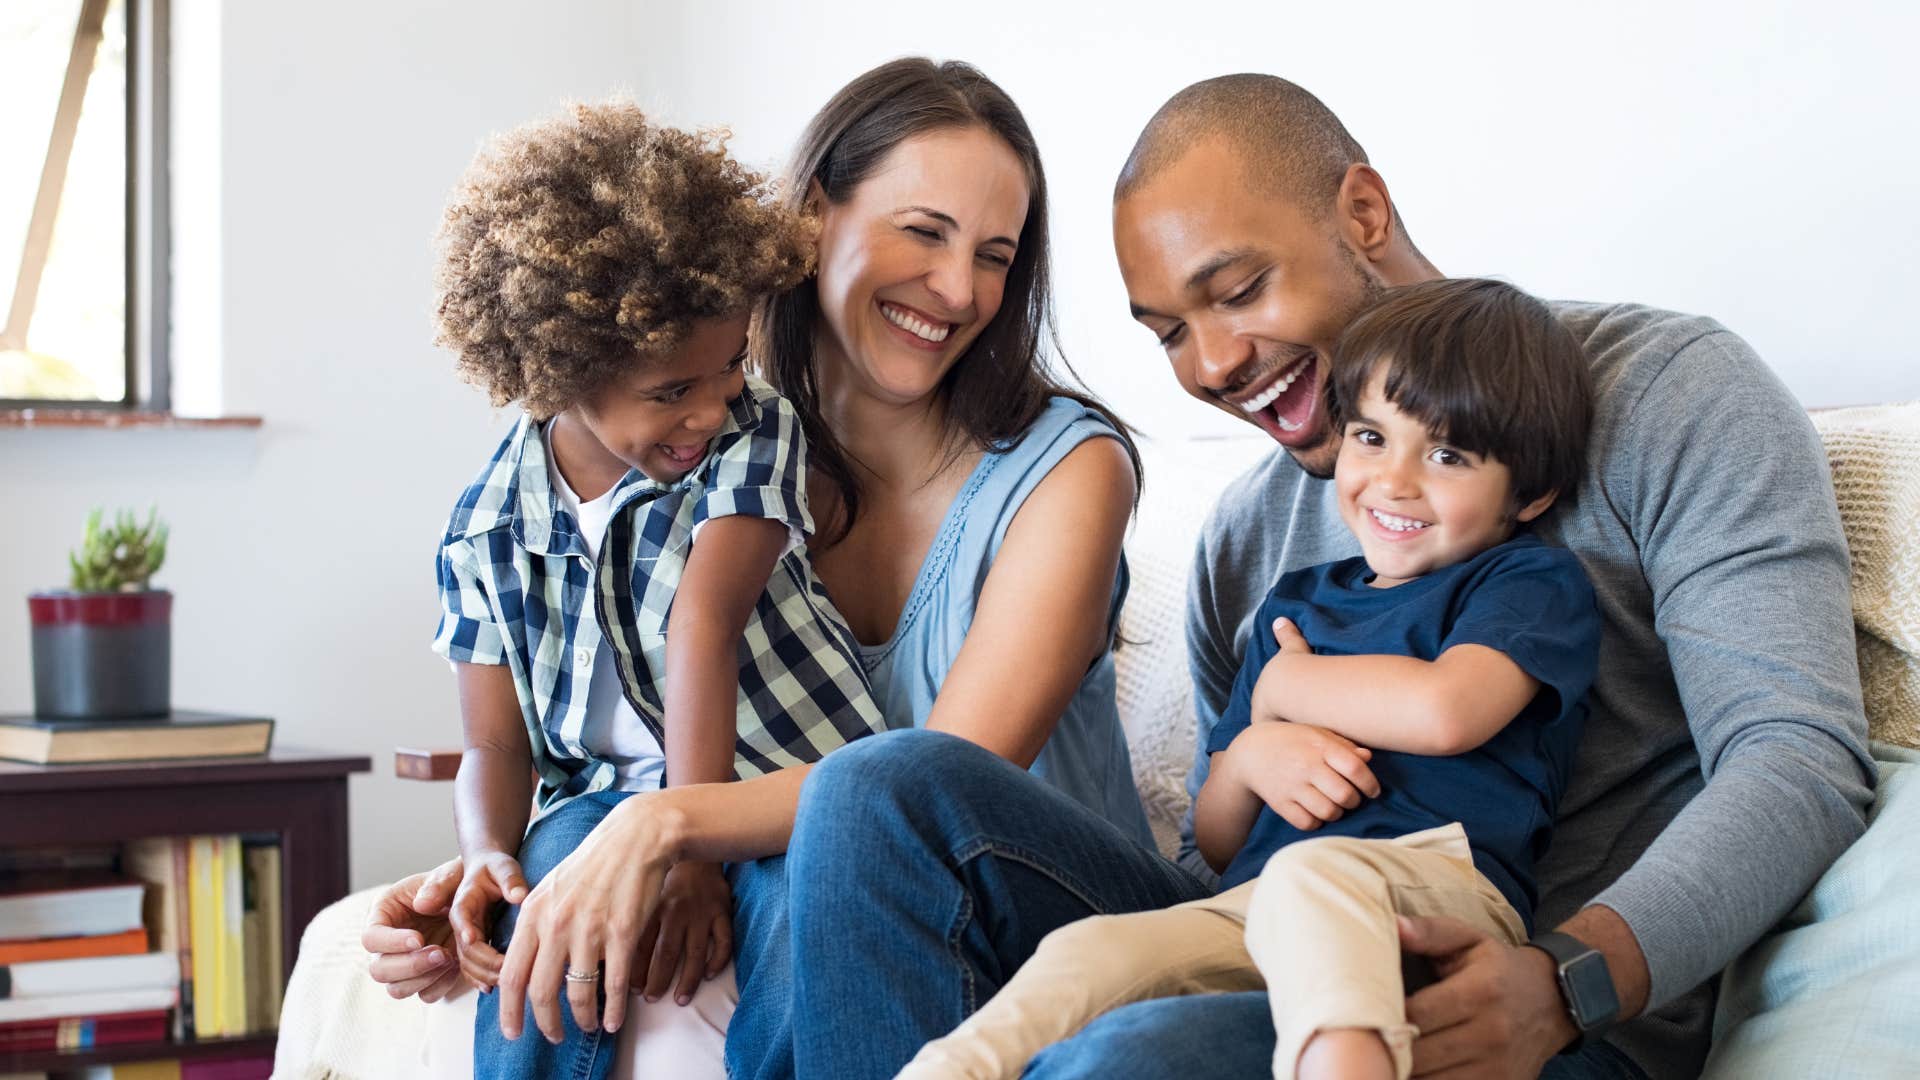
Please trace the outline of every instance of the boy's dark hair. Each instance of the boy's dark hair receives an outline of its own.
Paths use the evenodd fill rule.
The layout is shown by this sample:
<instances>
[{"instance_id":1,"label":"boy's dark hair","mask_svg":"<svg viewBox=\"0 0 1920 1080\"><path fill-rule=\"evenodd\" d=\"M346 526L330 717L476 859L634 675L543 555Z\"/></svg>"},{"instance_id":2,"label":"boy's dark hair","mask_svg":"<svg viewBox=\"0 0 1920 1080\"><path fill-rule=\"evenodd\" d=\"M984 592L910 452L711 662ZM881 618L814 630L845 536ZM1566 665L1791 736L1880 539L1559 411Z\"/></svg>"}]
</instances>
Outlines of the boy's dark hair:
<instances>
[{"instance_id":1,"label":"boy's dark hair","mask_svg":"<svg viewBox=\"0 0 1920 1080\"><path fill-rule=\"evenodd\" d=\"M477 157L450 201L440 234L441 257L437 271L436 342L455 350L462 375L487 390L495 406L517 401L539 421L577 405L611 380L680 346L696 321L745 313L766 294L792 287L809 272L814 257L813 226L800 213L774 204L764 178L733 161L719 132L691 133L651 123L637 105L619 100L572 106L562 114L502 135Z\"/></svg>"},{"instance_id":2,"label":"boy's dark hair","mask_svg":"<svg viewBox=\"0 0 1920 1080\"><path fill-rule=\"evenodd\" d=\"M1497 459L1511 471L1517 501L1523 506L1552 491L1563 501L1571 501L1584 474L1593 407L1591 367L1579 342L1540 300L1506 283L1485 279L1445 279L1391 289L1350 324L1336 346L1328 403L1331 420L1344 430L1363 391L1379 369L1385 365L1384 397L1405 413L1424 422L1433 434L1463 451Z\"/></svg>"}]
</instances>

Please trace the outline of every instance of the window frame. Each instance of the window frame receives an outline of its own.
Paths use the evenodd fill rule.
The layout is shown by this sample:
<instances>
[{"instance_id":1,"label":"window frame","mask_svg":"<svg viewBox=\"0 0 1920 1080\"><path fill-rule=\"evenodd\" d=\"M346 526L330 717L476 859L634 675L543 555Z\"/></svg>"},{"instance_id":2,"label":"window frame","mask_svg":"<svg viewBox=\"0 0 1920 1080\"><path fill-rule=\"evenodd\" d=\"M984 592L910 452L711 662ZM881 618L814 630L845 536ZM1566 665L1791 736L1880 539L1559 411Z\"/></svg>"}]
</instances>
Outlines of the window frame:
<instances>
[{"instance_id":1,"label":"window frame","mask_svg":"<svg viewBox=\"0 0 1920 1080\"><path fill-rule=\"evenodd\" d=\"M126 219L123 253L124 285L123 391L119 400L39 398L0 398L0 410L86 410L111 413L166 413L171 407L171 360L169 347L170 275L169 94L170 0L124 0L127 44L124 200Z\"/></svg>"}]
</instances>

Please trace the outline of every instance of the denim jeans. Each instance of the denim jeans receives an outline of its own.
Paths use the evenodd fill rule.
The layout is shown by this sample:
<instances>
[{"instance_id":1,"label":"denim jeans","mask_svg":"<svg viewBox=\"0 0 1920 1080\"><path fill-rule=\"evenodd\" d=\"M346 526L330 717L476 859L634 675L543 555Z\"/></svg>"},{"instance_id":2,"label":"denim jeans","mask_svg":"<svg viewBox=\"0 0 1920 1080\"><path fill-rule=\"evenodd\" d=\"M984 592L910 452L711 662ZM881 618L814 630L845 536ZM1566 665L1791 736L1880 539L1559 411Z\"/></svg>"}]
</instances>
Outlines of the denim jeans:
<instances>
[{"instance_id":1,"label":"denim jeans","mask_svg":"<svg viewBox=\"0 0 1920 1080\"><path fill-rule=\"evenodd\" d=\"M1097 1077L1106 1080L1151 1080L1177 1075L1183 1080L1269 1076L1275 1040L1271 1014L1264 991L1147 1000L1112 1011L1089 1025L1073 1038L1057 1044L1035 1057L1024 1075L1031 1080ZM1554 1057L1541 1074L1542 1080L1644 1080L1645 1075L1622 1052L1603 1041L1577 1053Z\"/></svg>"},{"instance_id":2,"label":"denim jeans","mask_svg":"<svg viewBox=\"0 0 1920 1080\"><path fill-rule=\"evenodd\" d=\"M725 867L736 900L733 924L736 975L741 988L740 1004L729 1026L729 1049L736 1030L750 1035L770 1025L786 1031L791 996L786 964L789 957L785 859L779 856ZM617 1039L602 1032L584 1033L577 1028L563 994L560 1003L565 1037L559 1046L549 1044L539 1032L528 1005L521 1038L509 1041L499 1031L499 998L497 992L478 996L474 1048L475 1077L486 1078L564 1077L573 1080L604 1080L612 1067ZM629 792L600 792L576 798L534 825L522 845L519 861L530 885L535 885L585 838ZM492 933L495 947L506 950L519 908L507 907Z\"/></svg>"},{"instance_id":3,"label":"denim jeans","mask_svg":"<svg viewBox=\"0 0 1920 1080\"><path fill-rule=\"evenodd\" d=\"M562 991L559 1001L565 1036L560 1045L548 1044L535 1024L530 1000L526 1005L522 1033L518 1040L508 1040L499 1030L500 993L496 991L480 995L477 1002L473 1061L476 1078L552 1077L573 1080L601 1080L609 1074L616 1040L602 1031L582 1032L576 1025ZM563 861L629 792L603 791L577 797L536 823L522 842L518 861L531 888L558 864ZM508 905L495 925L491 941L502 953L508 947L519 908Z\"/></svg>"},{"instance_id":4,"label":"denim jeans","mask_svg":"<svg viewBox=\"0 0 1920 1080\"><path fill-rule=\"evenodd\" d=\"M728 1039L728 1071L735 1077L830 1077L840 1080L892 1077L926 1041L948 1032L999 988L1052 929L1086 916L1158 908L1208 895L1202 883L1045 782L968 741L940 733L910 729L873 736L830 753L812 772L805 785L785 867L791 951L783 969L762 954L748 970L747 948L741 948L741 998ZM770 972L790 982L790 1005L768 1008Z\"/></svg>"}]
</instances>

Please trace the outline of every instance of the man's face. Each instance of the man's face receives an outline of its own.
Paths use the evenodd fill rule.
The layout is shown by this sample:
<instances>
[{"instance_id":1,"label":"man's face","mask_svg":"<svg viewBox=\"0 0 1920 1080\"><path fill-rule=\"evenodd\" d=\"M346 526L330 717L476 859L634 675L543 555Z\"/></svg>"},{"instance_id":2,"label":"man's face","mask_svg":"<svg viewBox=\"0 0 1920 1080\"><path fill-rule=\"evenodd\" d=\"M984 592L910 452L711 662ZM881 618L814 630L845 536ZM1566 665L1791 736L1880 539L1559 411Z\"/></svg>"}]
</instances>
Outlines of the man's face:
<instances>
[{"instance_id":1,"label":"man's face","mask_svg":"<svg viewBox=\"0 0 1920 1080\"><path fill-rule=\"evenodd\" d=\"M1340 439L1323 413L1322 392L1336 339L1347 324L1383 286L1340 236L1334 222L1317 220L1283 195L1252 189L1244 179L1246 167L1224 139L1199 142L1183 158L1114 205L1115 247L1134 316L1160 339L1182 387L1191 395L1265 431L1314 476L1331 477Z\"/></svg>"}]
</instances>

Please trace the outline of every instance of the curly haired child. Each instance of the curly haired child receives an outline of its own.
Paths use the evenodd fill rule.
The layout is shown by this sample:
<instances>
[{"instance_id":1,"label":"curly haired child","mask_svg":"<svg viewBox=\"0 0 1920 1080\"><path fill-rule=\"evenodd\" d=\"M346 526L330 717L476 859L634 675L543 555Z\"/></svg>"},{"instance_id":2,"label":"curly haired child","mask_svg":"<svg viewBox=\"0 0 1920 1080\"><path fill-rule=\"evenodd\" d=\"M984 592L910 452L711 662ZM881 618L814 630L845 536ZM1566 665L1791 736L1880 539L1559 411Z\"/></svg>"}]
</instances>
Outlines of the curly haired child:
<instances>
[{"instance_id":1,"label":"curly haired child","mask_svg":"<svg viewBox=\"0 0 1920 1080\"><path fill-rule=\"evenodd\" d=\"M809 222L773 204L763 180L728 157L721 137L656 126L632 103L586 104L503 136L477 158L446 209L437 279L437 339L498 406L516 402L525 413L454 507L437 555L443 612L433 646L455 666L466 741L454 797L464 873L451 910L462 971L483 987L495 983L514 914L487 925L499 902L516 905L630 793L749 777L808 761L883 727L851 635L807 563L806 443L792 406L744 370L750 307L807 275L814 250ZM673 990L682 1004L729 960L731 894L720 866L683 862L669 872L658 918L635 957L570 956L565 986L575 1006L643 987L652 998ZM479 1007L475 1063L482 1071L529 1075L557 1064L518 1060L553 1049L499 1038L496 994ZM596 1054L598 1031L571 1044Z\"/></svg>"}]
</instances>

